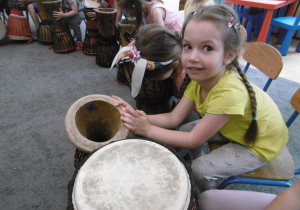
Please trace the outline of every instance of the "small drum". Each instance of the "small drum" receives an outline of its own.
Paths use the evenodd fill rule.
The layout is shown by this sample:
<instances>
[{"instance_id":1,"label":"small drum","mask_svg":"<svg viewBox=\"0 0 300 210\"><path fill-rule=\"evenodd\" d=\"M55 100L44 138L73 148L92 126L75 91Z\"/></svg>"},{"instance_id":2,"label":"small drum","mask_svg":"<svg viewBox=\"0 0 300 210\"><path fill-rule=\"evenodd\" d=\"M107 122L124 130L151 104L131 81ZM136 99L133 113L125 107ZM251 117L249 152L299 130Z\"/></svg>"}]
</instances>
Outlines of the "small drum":
<instances>
[{"instance_id":1,"label":"small drum","mask_svg":"<svg viewBox=\"0 0 300 210\"><path fill-rule=\"evenodd\" d=\"M52 38L53 38L53 50L58 53L63 53L73 51L77 48L76 47L75 42L69 29L68 31L64 25L64 23L63 19L56 20L53 16L53 12L56 11L60 11L61 7L61 2L62 1L58 0L56 1L43 1L42 3L44 6L47 13L51 18L52 21L54 25L54 30Z\"/></svg>"},{"instance_id":2,"label":"small drum","mask_svg":"<svg viewBox=\"0 0 300 210\"><path fill-rule=\"evenodd\" d=\"M38 41L44 44L52 44L53 42L52 35L54 31L54 26L52 21L50 17L46 11L44 5L42 4L42 0L35 0L37 4L39 9L40 15L41 20L40 25L37 32L37 37Z\"/></svg>"},{"instance_id":3,"label":"small drum","mask_svg":"<svg viewBox=\"0 0 300 210\"><path fill-rule=\"evenodd\" d=\"M97 53L97 44L99 40L100 36L97 22L96 20L92 20L87 14L89 12L94 12L94 8L84 8L83 11L85 15L86 21L86 32L82 51L83 51L84 54L91 55L96 55Z\"/></svg>"},{"instance_id":4,"label":"small drum","mask_svg":"<svg viewBox=\"0 0 300 210\"><path fill-rule=\"evenodd\" d=\"M77 174L74 184L72 198L74 209L78 210L91 209L112 209L133 210L137 209L150 210L178 210L195 209L197 206L194 186L190 170L186 165L184 161L168 148L152 141L136 139L127 139L110 143L95 151L86 161L82 166Z\"/></svg>"},{"instance_id":5,"label":"small drum","mask_svg":"<svg viewBox=\"0 0 300 210\"><path fill-rule=\"evenodd\" d=\"M0 22L0 41L3 40L7 33L6 27L3 21L1 19Z\"/></svg>"},{"instance_id":6,"label":"small drum","mask_svg":"<svg viewBox=\"0 0 300 210\"><path fill-rule=\"evenodd\" d=\"M10 13L8 17L7 23L8 35L10 39L15 40L32 40L32 35L31 30L28 19L24 16L22 9L18 6L18 1L16 0L9 0L8 2L8 6L10 9Z\"/></svg>"},{"instance_id":7,"label":"small drum","mask_svg":"<svg viewBox=\"0 0 300 210\"><path fill-rule=\"evenodd\" d=\"M115 37L116 33L115 23L116 19L117 10L113 8L97 8L99 9L94 9L94 10L96 13L99 30L99 31L101 38L104 38L109 39Z\"/></svg>"},{"instance_id":8,"label":"small drum","mask_svg":"<svg viewBox=\"0 0 300 210\"><path fill-rule=\"evenodd\" d=\"M120 46L116 39L107 40L103 40L100 36L100 38L97 44L97 51L96 60L96 64L102 67L110 67L116 54L117 54L120 48Z\"/></svg>"},{"instance_id":9,"label":"small drum","mask_svg":"<svg viewBox=\"0 0 300 210\"><path fill-rule=\"evenodd\" d=\"M65 119L65 123L66 131L70 141L74 144L76 148L86 153L90 153L95 150L112 141L126 138L129 134L129 130L125 127L123 123L120 119L121 115L120 116L121 107L116 107L114 106L117 101L113 98L108 96L102 95L88 95L76 101L69 109L66 115Z\"/></svg>"},{"instance_id":10,"label":"small drum","mask_svg":"<svg viewBox=\"0 0 300 210\"><path fill-rule=\"evenodd\" d=\"M139 28L140 27L136 26L136 20L122 20L118 22L119 30L120 35L122 44L123 47L128 45L131 41L130 41L135 35Z\"/></svg>"},{"instance_id":11,"label":"small drum","mask_svg":"<svg viewBox=\"0 0 300 210\"><path fill-rule=\"evenodd\" d=\"M110 67L111 63L112 63L115 56L118 52L120 48L116 34L115 23L117 10L113 8L97 8L99 9L95 9L99 30L100 38L97 44L97 49L96 64L103 67Z\"/></svg>"},{"instance_id":12,"label":"small drum","mask_svg":"<svg viewBox=\"0 0 300 210\"><path fill-rule=\"evenodd\" d=\"M169 104L169 99L173 96L174 84L173 80L170 78L163 80L155 80L144 77L141 88L139 93L135 99L136 101L136 106L139 110L143 110L147 114L158 114L163 113L170 112L172 108ZM119 61L118 74L118 80L126 81L126 82L131 90L131 80L134 67L133 63L125 57Z\"/></svg>"}]
</instances>

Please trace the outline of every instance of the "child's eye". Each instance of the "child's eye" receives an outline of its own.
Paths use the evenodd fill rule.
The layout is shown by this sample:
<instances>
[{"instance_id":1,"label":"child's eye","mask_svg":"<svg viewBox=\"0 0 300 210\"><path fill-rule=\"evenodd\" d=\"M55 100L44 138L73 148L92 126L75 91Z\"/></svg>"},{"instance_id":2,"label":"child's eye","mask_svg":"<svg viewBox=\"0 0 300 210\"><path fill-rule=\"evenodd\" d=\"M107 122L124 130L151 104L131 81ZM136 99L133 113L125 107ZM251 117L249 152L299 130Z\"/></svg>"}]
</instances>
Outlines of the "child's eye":
<instances>
[{"instance_id":1,"label":"child's eye","mask_svg":"<svg viewBox=\"0 0 300 210\"><path fill-rule=\"evenodd\" d=\"M205 46L204 49L204 51L211 51L212 49L213 48L209 46Z\"/></svg>"},{"instance_id":2,"label":"child's eye","mask_svg":"<svg viewBox=\"0 0 300 210\"><path fill-rule=\"evenodd\" d=\"M191 49L191 46L187 44L184 44L183 47L185 49Z\"/></svg>"}]
</instances>

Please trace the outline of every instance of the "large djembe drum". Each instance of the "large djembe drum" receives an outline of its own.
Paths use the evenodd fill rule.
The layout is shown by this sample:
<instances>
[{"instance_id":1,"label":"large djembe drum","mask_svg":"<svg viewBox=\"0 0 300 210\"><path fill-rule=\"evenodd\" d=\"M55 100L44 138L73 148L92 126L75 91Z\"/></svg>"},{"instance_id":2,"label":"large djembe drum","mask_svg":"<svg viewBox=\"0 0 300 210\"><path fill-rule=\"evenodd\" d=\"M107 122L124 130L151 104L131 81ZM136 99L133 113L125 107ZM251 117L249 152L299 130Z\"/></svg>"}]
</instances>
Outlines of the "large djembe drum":
<instances>
[{"instance_id":1,"label":"large djembe drum","mask_svg":"<svg viewBox=\"0 0 300 210\"><path fill-rule=\"evenodd\" d=\"M139 94L135 97L137 109L142 110L147 114L157 114L170 112L172 108L169 102L172 95L173 97L174 83L170 77L164 80L154 80L149 78L146 75L143 79L142 85ZM129 87L131 90L132 84L132 76L134 68L135 67L131 60L125 57L119 61L118 73L117 77L122 79ZM145 74L148 74L147 70Z\"/></svg>"},{"instance_id":2,"label":"large djembe drum","mask_svg":"<svg viewBox=\"0 0 300 210\"><path fill-rule=\"evenodd\" d=\"M130 43L132 38L134 38L135 35L139 28L136 24L136 20L122 20L118 22L120 36L121 38L121 42L123 47L126 46Z\"/></svg>"},{"instance_id":3,"label":"large djembe drum","mask_svg":"<svg viewBox=\"0 0 300 210\"><path fill-rule=\"evenodd\" d=\"M54 11L58 11L59 12L61 8L61 2L62 1L59 0L55 1L43 1L42 3L47 13L50 17L54 25L54 31L52 36L53 44L53 50L58 53L62 53L74 51L76 48L75 42L71 34L70 30L69 30L65 27L63 19L55 20L57 19L53 17L53 13Z\"/></svg>"},{"instance_id":4,"label":"large djembe drum","mask_svg":"<svg viewBox=\"0 0 300 210\"><path fill-rule=\"evenodd\" d=\"M109 67L111 64L116 54L118 53L120 46L117 39L115 25L117 10L113 8L97 8L99 9L95 9L99 31L100 36L99 40L97 44L97 52L96 61L97 65L101 66L102 67Z\"/></svg>"},{"instance_id":5,"label":"large djembe drum","mask_svg":"<svg viewBox=\"0 0 300 210\"><path fill-rule=\"evenodd\" d=\"M78 210L93 209L110 209L135 210L139 209L146 210L193 210L197 209L197 204L198 196L190 168L185 162L173 149L154 141L139 139L126 139L112 142L93 152L73 177L74 182L72 193L72 201L74 209Z\"/></svg>"},{"instance_id":6,"label":"large djembe drum","mask_svg":"<svg viewBox=\"0 0 300 210\"><path fill-rule=\"evenodd\" d=\"M31 30L28 19L26 17L23 13L22 7L21 9L18 4L18 0L9 0L8 2L8 6L10 9L10 13L8 17L7 23L8 33L9 38L13 40L32 40L32 35Z\"/></svg>"},{"instance_id":7,"label":"large djembe drum","mask_svg":"<svg viewBox=\"0 0 300 210\"><path fill-rule=\"evenodd\" d=\"M89 12L94 12L94 8L84 8L83 11L85 15L86 21L86 32L82 51L83 51L84 54L91 55L96 55L97 53L97 44L99 40L100 36L97 22L95 19L91 19L87 14Z\"/></svg>"},{"instance_id":8,"label":"large djembe drum","mask_svg":"<svg viewBox=\"0 0 300 210\"><path fill-rule=\"evenodd\" d=\"M53 23L44 6L41 2L45 0L35 0L36 4L37 3L39 10L41 22L37 32L37 37L38 41L44 44L52 44L53 42L52 35L54 31L54 27Z\"/></svg>"},{"instance_id":9,"label":"large djembe drum","mask_svg":"<svg viewBox=\"0 0 300 210\"><path fill-rule=\"evenodd\" d=\"M120 115L121 107L116 107L114 106L117 100L111 97L103 95L88 95L76 101L69 109L66 115L65 119L65 123L66 131L70 141L75 145L76 149L75 160L75 164L82 161L85 157L93 151L109 143L109 142L121 139L125 139L129 134L129 130L125 127L123 123L120 119Z\"/></svg>"}]
</instances>

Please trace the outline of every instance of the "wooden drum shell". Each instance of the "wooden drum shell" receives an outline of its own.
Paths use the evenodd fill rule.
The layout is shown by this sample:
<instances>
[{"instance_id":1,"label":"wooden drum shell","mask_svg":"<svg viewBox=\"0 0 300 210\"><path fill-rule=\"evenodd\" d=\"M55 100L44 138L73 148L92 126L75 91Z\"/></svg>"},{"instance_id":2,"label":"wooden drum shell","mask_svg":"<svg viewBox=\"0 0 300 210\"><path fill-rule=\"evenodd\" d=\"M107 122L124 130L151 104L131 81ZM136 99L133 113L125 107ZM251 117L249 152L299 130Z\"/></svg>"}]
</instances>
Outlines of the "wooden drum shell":
<instances>
[{"instance_id":1,"label":"wooden drum shell","mask_svg":"<svg viewBox=\"0 0 300 210\"><path fill-rule=\"evenodd\" d=\"M69 109L66 115L65 120L65 126L67 134L70 140L77 149L86 153L90 153L96 149L98 149L110 142L117 140L124 139L129 135L129 130L125 127L123 123L120 119L120 112L123 107L115 107L114 104L118 101L111 97L104 95L95 94L86 96L76 101ZM105 135L102 133L106 133Z\"/></svg>"}]
</instances>

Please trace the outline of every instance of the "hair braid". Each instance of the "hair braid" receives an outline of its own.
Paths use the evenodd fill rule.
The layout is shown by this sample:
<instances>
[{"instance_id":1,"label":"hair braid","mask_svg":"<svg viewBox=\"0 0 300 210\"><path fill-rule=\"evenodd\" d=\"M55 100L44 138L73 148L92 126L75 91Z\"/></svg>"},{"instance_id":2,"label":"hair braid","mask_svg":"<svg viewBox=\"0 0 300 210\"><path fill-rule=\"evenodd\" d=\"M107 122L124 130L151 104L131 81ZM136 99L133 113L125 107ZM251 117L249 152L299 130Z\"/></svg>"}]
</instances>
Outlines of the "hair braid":
<instances>
[{"instance_id":1,"label":"hair braid","mask_svg":"<svg viewBox=\"0 0 300 210\"><path fill-rule=\"evenodd\" d=\"M251 106L252 114L252 120L244 137L245 142L248 144L255 144L255 142L257 138L258 133L258 129L256 117L257 105L255 93L252 87L247 78L239 66L240 65L235 65L237 70L237 71L241 77L249 93Z\"/></svg>"},{"instance_id":2,"label":"hair braid","mask_svg":"<svg viewBox=\"0 0 300 210\"><path fill-rule=\"evenodd\" d=\"M181 99L183 95L186 88L190 82L191 80L188 74L187 73L182 84L180 88L179 94L178 98Z\"/></svg>"}]
</instances>

